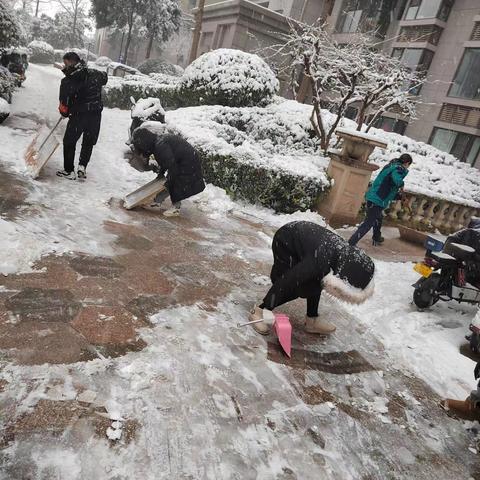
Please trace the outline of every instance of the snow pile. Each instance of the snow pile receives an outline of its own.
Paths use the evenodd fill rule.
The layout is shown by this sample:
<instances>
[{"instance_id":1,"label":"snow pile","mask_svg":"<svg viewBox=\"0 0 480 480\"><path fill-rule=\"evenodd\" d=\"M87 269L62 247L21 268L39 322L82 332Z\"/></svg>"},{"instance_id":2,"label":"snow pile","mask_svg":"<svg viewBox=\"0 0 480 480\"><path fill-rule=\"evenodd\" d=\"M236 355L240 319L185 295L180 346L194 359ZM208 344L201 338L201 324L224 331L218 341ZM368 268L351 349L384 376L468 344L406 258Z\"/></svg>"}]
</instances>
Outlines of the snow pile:
<instances>
[{"instance_id":1,"label":"snow pile","mask_svg":"<svg viewBox=\"0 0 480 480\"><path fill-rule=\"evenodd\" d=\"M461 162L452 155L441 151L430 145L413 140L408 137L378 129L372 129L371 133L389 143L385 152L375 148L370 160L381 166L403 153L409 153L413 159L413 163L405 180L406 190L431 197L448 200L460 204L476 207L480 207L480 171L463 162Z\"/></svg>"},{"instance_id":2,"label":"snow pile","mask_svg":"<svg viewBox=\"0 0 480 480\"><path fill-rule=\"evenodd\" d=\"M132 109L131 114L132 118L137 118L143 120L149 119L150 120L156 120L156 116L165 117L165 112L163 108L159 99L155 98L139 99Z\"/></svg>"},{"instance_id":3,"label":"snow pile","mask_svg":"<svg viewBox=\"0 0 480 480\"><path fill-rule=\"evenodd\" d=\"M34 40L27 45L31 53L30 56L30 61L33 63L41 63L45 64L54 63L55 59L55 53L54 49L51 45L44 41Z\"/></svg>"},{"instance_id":4,"label":"snow pile","mask_svg":"<svg viewBox=\"0 0 480 480\"><path fill-rule=\"evenodd\" d=\"M262 58L256 55L237 50L225 49L219 49L204 54L187 67L182 77L181 84L181 89L186 95L202 96L202 103L235 106L257 105L268 101L275 95L279 88L279 83L274 73Z\"/></svg>"}]
</instances>

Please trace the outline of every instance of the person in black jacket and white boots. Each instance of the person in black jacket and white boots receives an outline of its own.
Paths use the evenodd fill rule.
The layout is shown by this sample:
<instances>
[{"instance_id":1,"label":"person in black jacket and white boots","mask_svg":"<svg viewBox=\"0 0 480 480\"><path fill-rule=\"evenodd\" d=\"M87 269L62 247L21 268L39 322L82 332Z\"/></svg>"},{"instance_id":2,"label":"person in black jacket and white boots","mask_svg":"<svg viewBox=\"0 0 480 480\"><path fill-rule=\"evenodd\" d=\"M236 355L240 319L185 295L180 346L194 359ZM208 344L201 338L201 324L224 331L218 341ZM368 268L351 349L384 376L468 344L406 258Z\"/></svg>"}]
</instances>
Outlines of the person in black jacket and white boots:
<instances>
[{"instance_id":1,"label":"person in black jacket and white boots","mask_svg":"<svg viewBox=\"0 0 480 480\"><path fill-rule=\"evenodd\" d=\"M277 231L274 237L272 246L274 261L271 273L272 286L261 304L250 313L250 322L261 320L251 325L257 332L264 335L268 334L273 321L273 310L277 307L298 298L307 298L307 312L305 328L306 332L327 335L332 333L337 329L334 325L319 317L318 308L321 294L323 290L341 300L356 304L363 303L373 294L374 286L373 276L375 268L372 259L360 249L351 245L337 234L315 223L303 221L287 223Z\"/></svg>"},{"instance_id":2,"label":"person in black jacket and white boots","mask_svg":"<svg viewBox=\"0 0 480 480\"><path fill-rule=\"evenodd\" d=\"M178 216L180 213L181 201L202 192L205 188L200 158L194 147L179 135L169 133L164 124L157 122L146 122L134 130L132 141L135 151L144 157L145 161L149 163L149 158L153 155L157 164L148 168L156 171L160 179L164 179L166 173L165 185L166 189L155 197L156 205L160 205L169 195L173 206L162 214L168 217Z\"/></svg>"},{"instance_id":3,"label":"person in black jacket and white boots","mask_svg":"<svg viewBox=\"0 0 480 480\"><path fill-rule=\"evenodd\" d=\"M69 118L63 141L64 147L64 169L57 172L58 176L72 180L76 179L74 162L77 142L83 134L82 145L77 173L79 179L86 179L86 168L91 158L93 148L97 141L99 136L103 106L102 99L102 88L108 81L107 73L88 68L85 62L74 52L67 52L63 57L65 66L62 70L65 76L61 81L59 98L60 102L59 111L63 117Z\"/></svg>"}]
</instances>

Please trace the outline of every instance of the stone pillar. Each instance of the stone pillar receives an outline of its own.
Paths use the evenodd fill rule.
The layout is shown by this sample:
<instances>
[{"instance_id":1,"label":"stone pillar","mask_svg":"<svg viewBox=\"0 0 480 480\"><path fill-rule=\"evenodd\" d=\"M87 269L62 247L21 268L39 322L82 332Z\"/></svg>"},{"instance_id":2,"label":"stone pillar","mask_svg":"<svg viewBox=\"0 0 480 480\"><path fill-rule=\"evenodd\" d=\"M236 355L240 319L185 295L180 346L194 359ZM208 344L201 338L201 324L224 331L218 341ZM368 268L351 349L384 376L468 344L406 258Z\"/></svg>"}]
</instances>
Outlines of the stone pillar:
<instances>
[{"instance_id":1,"label":"stone pillar","mask_svg":"<svg viewBox=\"0 0 480 480\"><path fill-rule=\"evenodd\" d=\"M338 127L335 134L343 140L342 151L335 150L330 152L330 162L327 173L333 180L333 186L328 195L318 206L319 213L334 227L346 224L356 224L360 209L364 201L364 197L371 179L372 172L376 171L379 167L368 162L368 158L376 147L386 148L387 144L374 136L367 134Z\"/></svg>"},{"instance_id":2,"label":"stone pillar","mask_svg":"<svg viewBox=\"0 0 480 480\"><path fill-rule=\"evenodd\" d=\"M318 210L321 215L332 225L356 224L358 215L364 200L365 193L368 187L371 178L372 172L380 168L373 164L357 161L355 162L347 161L338 155L332 154L327 173L333 180L333 186L327 197L319 206Z\"/></svg>"}]
</instances>

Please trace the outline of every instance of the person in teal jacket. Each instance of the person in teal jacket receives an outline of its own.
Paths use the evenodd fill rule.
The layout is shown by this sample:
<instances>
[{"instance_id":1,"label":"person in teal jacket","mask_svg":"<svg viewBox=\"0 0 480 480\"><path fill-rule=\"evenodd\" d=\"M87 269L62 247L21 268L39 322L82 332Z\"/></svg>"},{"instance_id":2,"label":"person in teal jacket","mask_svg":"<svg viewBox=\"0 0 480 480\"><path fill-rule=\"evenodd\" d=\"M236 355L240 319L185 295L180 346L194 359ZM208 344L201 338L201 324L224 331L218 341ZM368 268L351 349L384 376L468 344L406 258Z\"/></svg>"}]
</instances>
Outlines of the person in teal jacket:
<instances>
[{"instance_id":1,"label":"person in teal jacket","mask_svg":"<svg viewBox=\"0 0 480 480\"><path fill-rule=\"evenodd\" d=\"M369 189L366 194L366 218L349 240L350 245L356 245L373 227L373 245L380 245L384 240L381 235L381 231L383 216L383 210L389 207L390 203L395 200L399 199L400 192L404 185L404 179L413 160L409 154L402 154L399 158L393 160L383 168Z\"/></svg>"}]
</instances>

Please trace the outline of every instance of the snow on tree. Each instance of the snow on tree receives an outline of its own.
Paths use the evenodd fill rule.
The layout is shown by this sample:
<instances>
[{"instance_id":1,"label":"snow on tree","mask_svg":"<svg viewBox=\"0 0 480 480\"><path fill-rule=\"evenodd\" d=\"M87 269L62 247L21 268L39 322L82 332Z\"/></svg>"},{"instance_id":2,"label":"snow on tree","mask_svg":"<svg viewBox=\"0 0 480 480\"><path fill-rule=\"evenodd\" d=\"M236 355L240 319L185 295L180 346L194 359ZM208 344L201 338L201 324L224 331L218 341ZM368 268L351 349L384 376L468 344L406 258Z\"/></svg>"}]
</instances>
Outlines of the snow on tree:
<instances>
[{"instance_id":1,"label":"snow on tree","mask_svg":"<svg viewBox=\"0 0 480 480\"><path fill-rule=\"evenodd\" d=\"M126 29L126 37L123 55L125 63L128 58L128 54L134 35L142 30L142 38L149 34L151 39L149 47L150 51L153 39L160 38L164 41L174 32L178 30L180 23L180 17L181 13L178 4L178 0L92 0L92 15L96 21L97 28L102 28L109 27L120 30Z\"/></svg>"},{"instance_id":2,"label":"snow on tree","mask_svg":"<svg viewBox=\"0 0 480 480\"><path fill-rule=\"evenodd\" d=\"M327 152L335 131L342 120L348 107L353 104L359 105L358 127L360 131L367 115L373 116L370 125L383 113L396 105L403 113L414 115L415 98L411 93L412 85L418 86L422 81L418 75L405 67L396 59L387 57L376 49L367 36L358 34L350 43L339 45L321 24L306 25L292 23L290 33L283 36L284 43L271 47L276 55L286 61L281 71L289 73L295 92L299 86L298 80L299 74L304 75L308 83L312 99L313 108L311 121L317 135L320 139L322 149ZM326 108L336 115L334 121L327 124L321 114L321 108Z\"/></svg>"},{"instance_id":3,"label":"snow on tree","mask_svg":"<svg viewBox=\"0 0 480 480\"><path fill-rule=\"evenodd\" d=\"M188 66L185 70L181 80L180 88L184 95L194 95L202 98L203 103L233 106L253 106L268 102L278 91L279 83L274 73L264 60L257 55L231 49L218 49L213 51L205 53Z\"/></svg>"},{"instance_id":4,"label":"snow on tree","mask_svg":"<svg viewBox=\"0 0 480 480\"><path fill-rule=\"evenodd\" d=\"M7 47L12 45L16 45L20 40L22 33L22 29L19 21L15 13L8 5L4 0L0 0L0 47Z\"/></svg>"},{"instance_id":5,"label":"snow on tree","mask_svg":"<svg viewBox=\"0 0 480 480\"><path fill-rule=\"evenodd\" d=\"M147 14L143 16L143 21L149 36L149 41L146 53L146 59L150 58L152 48L154 40L157 39L166 42L172 34L179 31L182 13L179 5L178 0L147 0Z\"/></svg>"},{"instance_id":6,"label":"snow on tree","mask_svg":"<svg viewBox=\"0 0 480 480\"><path fill-rule=\"evenodd\" d=\"M34 63L39 63L44 64L53 63L55 57L54 52L54 48L49 44L43 41L35 40L29 43L28 47L31 53L30 56L30 61Z\"/></svg>"}]
</instances>

